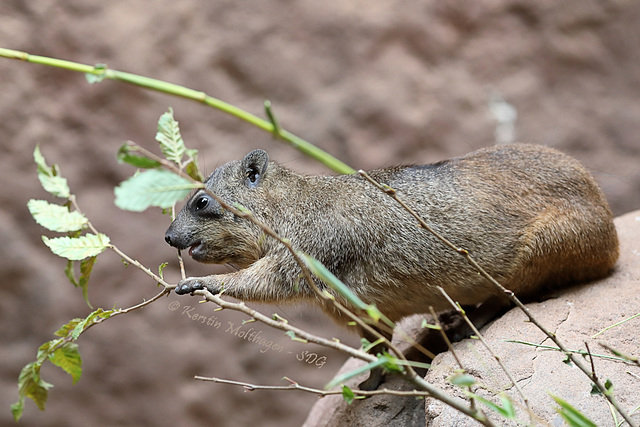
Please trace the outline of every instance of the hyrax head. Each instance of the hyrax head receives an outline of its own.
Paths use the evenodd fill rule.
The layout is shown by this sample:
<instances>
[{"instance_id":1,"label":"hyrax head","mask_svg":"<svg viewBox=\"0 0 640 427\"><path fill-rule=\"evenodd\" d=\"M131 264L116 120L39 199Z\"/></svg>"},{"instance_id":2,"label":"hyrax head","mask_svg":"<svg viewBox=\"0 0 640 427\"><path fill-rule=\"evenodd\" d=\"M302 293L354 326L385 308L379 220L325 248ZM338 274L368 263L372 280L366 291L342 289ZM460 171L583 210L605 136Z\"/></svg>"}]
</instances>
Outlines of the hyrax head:
<instances>
[{"instance_id":1,"label":"hyrax head","mask_svg":"<svg viewBox=\"0 0 640 427\"><path fill-rule=\"evenodd\" d=\"M263 150L254 150L245 156L242 161L233 161L217 168L205 181L205 189L200 189L189 199L165 233L165 242L181 250L189 248L189 253L197 262L219 264L228 263L243 268L251 264L261 257L261 231L249 222L224 209L208 192L214 193L230 206L238 204L250 208L255 205L257 194L265 179L269 165L268 154Z\"/></svg>"}]
</instances>

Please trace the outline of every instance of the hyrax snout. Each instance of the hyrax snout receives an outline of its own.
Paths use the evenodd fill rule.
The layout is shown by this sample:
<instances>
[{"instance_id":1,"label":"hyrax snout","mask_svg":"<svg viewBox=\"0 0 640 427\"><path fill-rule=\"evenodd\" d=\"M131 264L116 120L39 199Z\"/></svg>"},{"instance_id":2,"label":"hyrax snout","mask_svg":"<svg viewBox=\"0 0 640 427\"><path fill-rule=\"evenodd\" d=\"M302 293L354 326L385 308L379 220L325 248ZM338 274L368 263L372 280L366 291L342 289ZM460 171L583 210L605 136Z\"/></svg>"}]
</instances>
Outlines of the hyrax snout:
<instances>
[{"instance_id":1,"label":"hyrax snout","mask_svg":"<svg viewBox=\"0 0 640 427\"><path fill-rule=\"evenodd\" d=\"M591 175L576 160L553 149L535 145L515 144L485 148L461 157L426 165L393 167L369 172L374 179L390 186L437 231L458 246L466 249L497 281L520 296L534 295L547 286L561 286L606 276L618 258L618 239L607 202ZM427 232L396 202L357 175L341 176L304 176L269 161L266 151L254 150L242 160L230 162L216 169L206 181L206 188L231 205L240 204L300 250L318 259L366 303L373 303L394 322L412 314L450 308L437 288L441 285L452 298L463 305L476 305L500 292L468 265L467 261ZM180 249L187 249L195 260L206 263L237 265L238 272L183 279L175 291L183 295L203 288L247 301L274 302L316 300L333 318L342 319L316 295L301 278L301 270L284 247L253 224L226 211L202 189L192 196L166 232L166 242Z\"/></svg>"}]
</instances>

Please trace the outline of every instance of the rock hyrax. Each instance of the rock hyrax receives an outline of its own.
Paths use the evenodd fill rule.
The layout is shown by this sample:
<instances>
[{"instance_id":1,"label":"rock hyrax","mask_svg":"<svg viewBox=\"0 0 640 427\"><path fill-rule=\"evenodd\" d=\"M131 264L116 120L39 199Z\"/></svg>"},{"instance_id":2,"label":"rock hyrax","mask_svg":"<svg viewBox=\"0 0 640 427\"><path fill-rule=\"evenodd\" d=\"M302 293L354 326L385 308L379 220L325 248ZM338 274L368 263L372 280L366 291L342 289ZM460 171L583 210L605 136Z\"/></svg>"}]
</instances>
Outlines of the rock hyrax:
<instances>
[{"instance_id":1,"label":"rock hyrax","mask_svg":"<svg viewBox=\"0 0 640 427\"><path fill-rule=\"evenodd\" d=\"M496 280L519 296L532 296L546 287L556 287L603 277L611 270L618 256L618 241L609 206L592 176L574 159L558 151L543 146L516 144L485 148L461 157L426 165L392 167L368 172L373 178L396 189L399 197L413 207L429 225L458 246L466 249ZM436 287L442 286L453 299L463 305L477 305L500 292L468 265L467 261L427 232L395 201L357 175L325 176L303 176L270 161L265 150L254 150L239 161L230 162L216 169L206 181L206 188L231 205L240 204L300 250L318 259L367 303L373 303L394 322L411 314L428 312L429 305L438 310L450 308ZM301 279L301 270L286 249L256 226L226 211L202 189L191 197L166 232L165 241L176 248L187 249L195 261L217 264L230 264L238 268L235 272L184 279L175 290L180 295L204 288L242 300L279 303L287 301L315 301L340 323L346 321Z\"/></svg>"}]
</instances>

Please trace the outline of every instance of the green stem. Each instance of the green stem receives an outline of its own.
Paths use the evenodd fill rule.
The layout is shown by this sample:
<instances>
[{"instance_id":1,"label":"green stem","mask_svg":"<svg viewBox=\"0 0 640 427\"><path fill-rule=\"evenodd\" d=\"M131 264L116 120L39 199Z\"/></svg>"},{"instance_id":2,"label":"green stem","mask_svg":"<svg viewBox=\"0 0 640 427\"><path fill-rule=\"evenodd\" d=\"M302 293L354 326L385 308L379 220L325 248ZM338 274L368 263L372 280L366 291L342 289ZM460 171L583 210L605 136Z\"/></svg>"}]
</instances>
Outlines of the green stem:
<instances>
[{"instance_id":1,"label":"green stem","mask_svg":"<svg viewBox=\"0 0 640 427\"><path fill-rule=\"evenodd\" d=\"M74 62L41 56L33 55L23 52L4 48L0 48L0 57L20 60L32 63L54 67L93 75L102 79L108 79L121 81L145 88L199 102L234 116L270 133L276 131L272 122L265 120L214 97L210 96L205 93L160 80L120 71L110 69L103 65L92 66ZM343 174L355 174L355 170L338 159L303 139L283 129L277 129L277 136L306 155L315 159L336 172Z\"/></svg>"}]
</instances>

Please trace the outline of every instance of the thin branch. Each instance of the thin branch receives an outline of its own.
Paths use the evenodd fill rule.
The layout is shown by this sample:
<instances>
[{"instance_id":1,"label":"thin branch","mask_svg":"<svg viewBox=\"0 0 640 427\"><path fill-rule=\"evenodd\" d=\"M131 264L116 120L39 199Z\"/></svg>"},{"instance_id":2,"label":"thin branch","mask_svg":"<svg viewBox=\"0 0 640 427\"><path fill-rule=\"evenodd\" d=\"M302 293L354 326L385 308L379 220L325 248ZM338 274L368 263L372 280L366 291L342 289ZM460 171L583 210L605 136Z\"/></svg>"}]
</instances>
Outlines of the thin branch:
<instances>
[{"instance_id":1,"label":"thin branch","mask_svg":"<svg viewBox=\"0 0 640 427\"><path fill-rule=\"evenodd\" d=\"M284 379L289 381L290 385L286 386L277 386L259 385L243 382L223 379L215 377L194 376L195 380L205 381L240 386L246 389L246 391L262 390L283 391L299 390L315 394L321 397L332 395L341 395L343 390L323 390L311 387L303 386L296 382L285 377ZM411 390L392 390L384 388L383 389L368 391L353 389L350 390L357 396L393 395L398 396L405 396L426 397L430 395L427 391Z\"/></svg>"},{"instance_id":2,"label":"thin branch","mask_svg":"<svg viewBox=\"0 0 640 427\"><path fill-rule=\"evenodd\" d=\"M459 305L455 303L442 287L438 287L439 290L456 311L462 316L465 321L470 327L474 333L482 343L489 353L496 361L501 369L507 376L523 400L531 422L535 419L535 416L527 398L517 382L503 363L501 359L492 349L486 341L483 336Z\"/></svg>"},{"instance_id":3,"label":"thin branch","mask_svg":"<svg viewBox=\"0 0 640 427\"><path fill-rule=\"evenodd\" d=\"M203 92L160 80L111 69L102 64L94 66L63 60L30 54L25 52L10 49L0 48L0 57L19 60L83 73L97 77L96 82L105 79L117 80L148 89L198 102L214 108L247 122L269 133L277 133L280 139L288 143L306 155L315 159L336 172L344 174L354 174L355 170L333 156L301 138L283 129L276 129L273 122L265 120Z\"/></svg>"}]
</instances>

